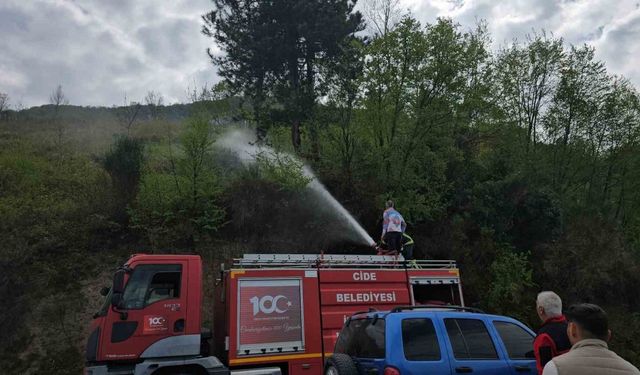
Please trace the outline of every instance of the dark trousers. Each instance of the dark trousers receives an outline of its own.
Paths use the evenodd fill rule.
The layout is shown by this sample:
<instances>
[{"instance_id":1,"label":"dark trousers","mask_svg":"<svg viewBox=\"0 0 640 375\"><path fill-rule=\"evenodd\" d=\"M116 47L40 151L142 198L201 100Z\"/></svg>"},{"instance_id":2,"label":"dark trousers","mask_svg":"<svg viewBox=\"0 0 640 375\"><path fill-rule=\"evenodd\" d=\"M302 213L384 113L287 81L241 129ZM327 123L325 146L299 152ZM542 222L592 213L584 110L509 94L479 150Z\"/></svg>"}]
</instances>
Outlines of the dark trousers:
<instances>
[{"instance_id":1,"label":"dark trousers","mask_svg":"<svg viewBox=\"0 0 640 375\"><path fill-rule=\"evenodd\" d=\"M414 244L403 245L403 255L406 260L410 260L413 259L413 254Z\"/></svg>"},{"instance_id":2,"label":"dark trousers","mask_svg":"<svg viewBox=\"0 0 640 375\"><path fill-rule=\"evenodd\" d=\"M387 232L384 236L384 241L387 245L389 251L395 251L399 253L402 247L402 233L400 232Z\"/></svg>"}]
</instances>

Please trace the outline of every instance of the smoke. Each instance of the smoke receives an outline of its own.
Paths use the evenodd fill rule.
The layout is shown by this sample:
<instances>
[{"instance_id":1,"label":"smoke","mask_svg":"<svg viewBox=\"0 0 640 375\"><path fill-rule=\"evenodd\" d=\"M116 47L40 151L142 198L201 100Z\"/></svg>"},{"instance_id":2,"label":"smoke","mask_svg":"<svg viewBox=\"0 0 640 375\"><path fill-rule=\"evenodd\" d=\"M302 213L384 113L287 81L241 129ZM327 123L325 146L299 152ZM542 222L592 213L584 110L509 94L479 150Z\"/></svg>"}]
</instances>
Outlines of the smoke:
<instances>
[{"instance_id":1,"label":"smoke","mask_svg":"<svg viewBox=\"0 0 640 375\"><path fill-rule=\"evenodd\" d=\"M374 245L375 242L350 213L336 200L319 180L309 166L303 164L303 174L311 180L306 187L318 200L322 202L327 211L330 212L346 226L352 233L360 244L367 245ZM247 130L236 130L227 131L216 143L217 147L228 150L234 153L242 163L246 165L255 163L258 155L271 159L276 158L276 152L270 147L252 142L255 138L251 132ZM295 160L299 160L291 155L286 155Z\"/></svg>"}]
</instances>

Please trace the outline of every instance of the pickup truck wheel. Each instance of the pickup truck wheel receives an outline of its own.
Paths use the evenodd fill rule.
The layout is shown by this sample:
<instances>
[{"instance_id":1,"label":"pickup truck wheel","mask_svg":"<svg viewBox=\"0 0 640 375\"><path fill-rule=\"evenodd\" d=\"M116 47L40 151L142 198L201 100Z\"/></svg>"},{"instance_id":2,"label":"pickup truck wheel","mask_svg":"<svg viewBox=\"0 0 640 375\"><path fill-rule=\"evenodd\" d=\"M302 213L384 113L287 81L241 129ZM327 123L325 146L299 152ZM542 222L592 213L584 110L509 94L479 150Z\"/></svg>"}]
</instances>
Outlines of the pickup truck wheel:
<instances>
[{"instance_id":1,"label":"pickup truck wheel","mask_svg":"<svg viewBox=\"0 0 640 375\"><path fill-rule=\"evenodd\" d=\"M338 353L333 355L328 359L326 368L325 375L359 375L355 364L351 357L345 354Z\"/></svg>"}]
</instances>

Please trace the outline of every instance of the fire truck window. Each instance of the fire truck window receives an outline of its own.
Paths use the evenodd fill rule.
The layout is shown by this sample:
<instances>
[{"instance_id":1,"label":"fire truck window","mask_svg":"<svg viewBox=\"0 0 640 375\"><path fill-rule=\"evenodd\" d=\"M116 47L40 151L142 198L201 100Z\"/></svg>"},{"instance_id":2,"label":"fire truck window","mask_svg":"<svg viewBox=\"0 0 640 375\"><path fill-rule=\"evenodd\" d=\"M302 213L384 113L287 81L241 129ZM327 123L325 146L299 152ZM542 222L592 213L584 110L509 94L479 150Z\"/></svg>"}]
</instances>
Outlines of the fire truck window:
<instances>
[{"instance_id":1,"label":"fire truck window","mask_svg":"<svg viewBox=\"0 0 640 375\"><path fill-rule=\"evenodd\" d=\"M152 303L165 299L178 298L180 294L181 265L141 265L134 268L129 280L126 285L123 297L123 308L128 309L140 309Z\"/></svg>"},{"instance_id":2,"label":"fire truck window","mask_svg":"<svg viewBox=\"0 0 640 375\"><path fill-rule=\"evenodd\" d=\"M514 359L529 359L532 357L527 353L532 353L534 337L521 327L515 324L507 322L494 321L494 325L500 336L508 352L509 358Z\"/></svg>"},{"instance_id":3,"label":"fire truck window","mask_svg":"<svg viewBox=\"0 0 640 375\"><path fill-rule=\"evenodd\" d=\"M492 340L483 322L477 319L445 319L445 324L454 354L456 359L497 359L498 357Z\"/></svg>"},{"instance_id":4,"label":"fire truck window","mask_svg":"<svg viewBox=\"0 0 640 375\"><path fill-rule=\"evenodd\" d=\"M180 294L180 272L159 272L154 275L149 286L145 306L161 300L175 298L179 298Z\"/></svg>"},{"instance_id":5,"label":"fire truck window","mask_svg":"<svg viewBox=\"0 0 640 375\"><path fill-rule=\"evenodd\" d=\"M431 319L418 318L420 319L404 319L402 322L402 338L405 358L410 361L438 361L441 357L440 348L435 328Z\"/></svg>"}]
</instances>

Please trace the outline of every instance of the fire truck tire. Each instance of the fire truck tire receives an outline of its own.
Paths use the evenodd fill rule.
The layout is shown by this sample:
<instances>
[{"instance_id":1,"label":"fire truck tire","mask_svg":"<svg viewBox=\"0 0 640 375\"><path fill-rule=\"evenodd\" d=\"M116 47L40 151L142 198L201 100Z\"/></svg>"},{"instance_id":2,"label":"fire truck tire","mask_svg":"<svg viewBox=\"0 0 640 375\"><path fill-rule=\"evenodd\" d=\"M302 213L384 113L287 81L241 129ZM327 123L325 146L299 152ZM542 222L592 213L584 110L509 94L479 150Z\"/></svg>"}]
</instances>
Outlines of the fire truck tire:
<instances>
[{"instance_id":1,"label":"fire truck tire","mask_svg":"<svg viewBox=\"0 0 640 375\"><path fill-rule=\"evenodd\" d=\"M338 353L334 354L328 359L325 371L325 375L358 375L358 371L354 362L351 357L345 354Z\"/></svg>"}]
</instances>

